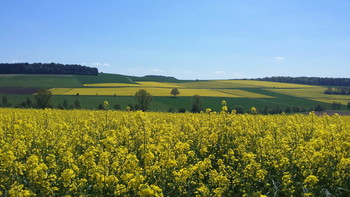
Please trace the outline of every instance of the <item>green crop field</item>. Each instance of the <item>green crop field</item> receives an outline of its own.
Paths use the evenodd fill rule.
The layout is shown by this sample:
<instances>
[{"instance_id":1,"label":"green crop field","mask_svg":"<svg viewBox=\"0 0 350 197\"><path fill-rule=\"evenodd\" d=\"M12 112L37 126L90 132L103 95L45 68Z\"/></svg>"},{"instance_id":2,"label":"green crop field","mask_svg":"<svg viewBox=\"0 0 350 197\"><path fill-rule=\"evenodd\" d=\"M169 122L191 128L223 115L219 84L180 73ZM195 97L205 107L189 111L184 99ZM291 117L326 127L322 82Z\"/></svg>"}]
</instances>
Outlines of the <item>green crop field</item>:
<instances>
[{"instance_id":1,"label":"green crop field","mask_svg":"<svg viewBox=\"0 0 350 197\"><path fill-rule=\"evenodd\" d=\"M204 108L210 108L216 111L220 111L221 107L221 101L226 100L230 109L239 106L248 111L253 105L261 110L266 107L271 109L278 106L283 110L287 108L299 107L307 110L318 105L330 110L332 102L339 102L343 105L341 109L346 111L346 105L350 100L350 96L342 95L326 95L322 93L327 87L306 85L293 84L247 80L203 80L197 81L181 80L177 80L166 78L138 77L129 76L114 74L99 74L98 76L74 75L0 75L0 96L6 96L11 104L15 106L29 98L34 102L33 95L28 95L17 93L11 93L1 92L3 89L14 88L50 88L53 93L52 102L53 106L61 105L66 98L69 104L73 104L75 100L79 100L82 108L91 109L96 109L98 105L105 101L109 101L111 109L116 103L124 109L130 104L134 105L137 103L133 96L138 89L145 89L153 95L153 100L150 107L151 111L166 111L172 108L176 111L180 108L191 110L192 96L196 94L201 96ZM179 88L180 94L175 98L169 93L174 88Z\"/></svg>"},{"instance_id":2,"label":"green crop field","mask_svg":"<svg viewBox=\"0 0 350 197\"><path fill-rule=\"evenodd\" d=\"M18 75L0 75L0 87L18 87L43 88L64 87L81 87L82 83L73 75L29 75L22 74Z\"/></svg>"},{"instance_id":3,"label":"green crop field","mask_svg":"<svg viewBox=\"0 0 350 197\"><path fill-rule=\"evenodd\" d=\"M325 87L316 87L314 88L306 88L286 89L273 89L272 91L284 94L287 94L299 97L306 98L312 100L329 103L338 102L344 105L346 105L350 100L350 95L340 95L324 94Z\"/></svg>"}]
</instances>

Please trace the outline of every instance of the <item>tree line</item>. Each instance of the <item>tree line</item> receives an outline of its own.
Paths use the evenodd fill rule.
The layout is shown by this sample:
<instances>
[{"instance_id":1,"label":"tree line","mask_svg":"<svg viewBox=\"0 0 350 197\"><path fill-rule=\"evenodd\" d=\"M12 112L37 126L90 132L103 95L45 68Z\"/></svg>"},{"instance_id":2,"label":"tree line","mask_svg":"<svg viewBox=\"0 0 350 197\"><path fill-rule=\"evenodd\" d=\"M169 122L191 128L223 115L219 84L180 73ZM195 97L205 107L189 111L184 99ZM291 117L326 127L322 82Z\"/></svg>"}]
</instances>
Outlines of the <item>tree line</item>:
<instances>
[{"instance_id":1,"label":"tree line","mask_svg":"<svg viewBox=\"0 0 350 197\"><path fill-rule=\"evenodd\" d=\"M0 74L57 74L78 75L98 75L98 70L99 69L90 67L74 64L70 64L48 63L31 63L33 64L27 63L0 63Z\"/></svg>"},{"instance_id":2,"label":"tree line","mask_svg":"<svg viewBox=\"0 0 350 197\"><path fill-rule=\"evenodd\" d=\"M328 87L324 92L324 94L335 94L346 95L350 95L350 88L348 87Z\"/></svg>"},{"instance_id":3,"label":"tree line","mask_svg":"<svg viewBox=\"0 0 350 197\"><path fill-rule=\"evenodd\" d=\"M163 79L174 80L178 80L174 77L169 76L157 75L145 75L144 77L148 78Z\"/></svg>"},{"instance_id":4,"label":"tree line","mask_svg":"<svg viewBox=\"0 0 350 197\"><path fill-rule=\"evenodd\" d=\"M251 80L255 80L265 81L276 82L287 83L304 84L313 85L332 86L350 86L350 78L332 78L312 77L299 77L279 76L273 76L275 77L271 77L257 78Z\"/></svg>"}]
</instances>

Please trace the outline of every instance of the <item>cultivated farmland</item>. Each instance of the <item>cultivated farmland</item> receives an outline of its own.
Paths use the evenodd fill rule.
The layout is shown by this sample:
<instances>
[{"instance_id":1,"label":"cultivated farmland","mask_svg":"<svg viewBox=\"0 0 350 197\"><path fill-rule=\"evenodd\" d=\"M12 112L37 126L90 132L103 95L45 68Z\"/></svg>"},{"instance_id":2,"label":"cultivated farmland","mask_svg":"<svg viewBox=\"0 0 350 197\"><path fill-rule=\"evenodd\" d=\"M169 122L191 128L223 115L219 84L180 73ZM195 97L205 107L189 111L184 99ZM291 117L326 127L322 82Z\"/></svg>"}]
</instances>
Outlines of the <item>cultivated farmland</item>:
<instances>
[{"instance_id":1,"label":"cultivated farmland","mask_svg":"<svg viewBox=\"0 0 350 197\"><path fill-rule=\"evenodd\" d=\"M0 109L0 196L7 196L140 196L268 196L272 195L283 196L349 196L350 174L349 168L350 162L350 116L316 116L312 113L308 115L241 115L224 113L183 114L76 110L68 111L59 110L9 109Z\"/></svg>"}]
</instances>

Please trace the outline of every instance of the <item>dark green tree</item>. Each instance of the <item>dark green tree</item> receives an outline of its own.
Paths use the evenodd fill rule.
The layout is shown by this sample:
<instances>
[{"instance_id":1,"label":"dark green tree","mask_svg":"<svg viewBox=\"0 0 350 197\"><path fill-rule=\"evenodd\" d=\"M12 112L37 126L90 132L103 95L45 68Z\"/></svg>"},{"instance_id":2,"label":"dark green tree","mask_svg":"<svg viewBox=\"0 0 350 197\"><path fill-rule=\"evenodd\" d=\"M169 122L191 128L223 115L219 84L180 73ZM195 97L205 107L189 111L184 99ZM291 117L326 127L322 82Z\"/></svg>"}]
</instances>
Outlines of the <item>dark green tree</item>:
<instances>
[{"instance_id":1,"label":"dark green tree","mask_svg":"<svg viewBox=\"0 0 350 197\"><path fill-rule=\"evenodd\" d=\"M10 106L9 105L8 101L7 96L3 96L2 99L2 105L6 107L6 106Z\"/></svg>"},{"instance_id":2,"label":"dark green tree","mask_svg":"<svg viewBox=\"0 0 350 197\"><path fill-rule=\"evenodd\" d=\"M337 110L341 109L341 103L337 102L333 102L331 106L332 110Z\"/></svg>"},{"instance_id":3,"label":"dark green tree","mask_svg":"<svg viewBox=\"0 0 350 197\"><path fill-rule=\"evenodd\" d=\"M186 108L182 107L178 109L178 112L181 113L185 113L186 112Z\"/></svg>"},{"instance_id":4,"label":"dark green tree","mask_svg":"<svg viewBox=\"0 0 350 197\"><path fill-rule=\"evenodd\" d=\"M243 114L244 112L244 107L239 105L238 105L234 107L234 111L235 110L237 114Z\"/></svg>"},{"instance_id":5,"label":"dark green tree","mask_svg":"<svg viewBox=\"0 0 350 197\"><path fill-rule=\"evenodd\" d=\"M81 108L80 103L80 102L77 98L74 103L74 106L72 106L76 109L80 109Z\"/></svg>"},{"instance_id":6,"label":"dark green tree","mask_svg":"<svg viewBox=\"0 0 350 197\"><path fill-rule=\"evenodd\" d=\"M121 110L122 109L120 105L118 104L116 104L112 107L116 110Z\"/></svg>"},{"instance_id":7,"label":"dark green tree","mask_svg":"<svg viewBox=\"0 0 350 197\"><path fill-rule=\"evenodd\" d=\"M25 103L26 101L26 107L31 107L32 106L32 102L30 98L28 97L27 96Z\"/></svg>"},{"instance_id":8,"label":"dark green tree","mask_svg":"<svg viewBox=\"0 0 350 197\"><path fill-rule=\"evenodd\" d=\"M272 109L270 113L273 114L281 114L282 112L282 110L279 105L276 105L275 108Z\"/></svg>"},{"instance_id":9,"label":"dark green tree","mask_svg":"<svg viewBox=\"0 0 350 197\"><path fill-rule=\"evenodd\" d=\"M326 108L322 107L319 103L315 108L314 111L324 111L325 109ZM311 109L311 111L312 111L312 110Z\"/></svg>"},{"instance_id":10,"label":"dark green tree","mask_svg":"<svg viewBox=\"0 0 350 197\"><path fill-rule=\"evenodd\" d=\"M167 112L174 113L175 112L175 108L171 107L169 108L168 108Z\"/></svg>"},{"instance_id":11,"label":"dark green tree","mask_svg":"<svg viewBox=\"0 0 350 197\"><path fill-rule=\"evenodd\" d=\"M65 98L62 105L63 109L68 109L69 105L67 100Z\"/></svg>"},{"instance_id":12,"label":"dark green tree","mask_svg":"<svg viewBox=\"0 0 350 197\"><path fill-rule=\"evenodd\" d=\"M170 93L172 95L175 97L180 94L179 90L177 88L173 88Z\"/></svg>"},{"instance_id":13,"label":"dark green tree","mask_svg":"<svg viewBox=\"0 0 350 197\"><path fill-rule=\"evenodd\" d=\"M57 108L63 110L64 109L62 105L60 103L59 105L58 103Z\"/></svg>"},{"instance_id":14,"label":"dark green tree","mask_svg":"<svg viewBox=\"0 0 350 197\"><path fill-rule=\"evenodd\" d=\"M192 106L191 111L194 113L198 113L203 110L203 102L200 96L198 95L194 95L193 98L192 102Z\"/></svg>"},{"instance_id":15,"label":"dark green tree","mask_svg":"<svg viewBox=\"0 0 350 197\"><path fill-rule=\"evenodd\" d=\"M145 90L143 89L139 90L139 91L135 93L135 98L137 101L139 105L139 108L143 111L147 111L152 100L152 95Z\"/></svg>"},{"instance_id":16,"label":"dark green tree","mask_svg":"<svg viewBox=\"0 0 350 197\"><path fill-rule=\"evenodd\" d=\"M300 108L298 107L292 107L293 112L297 113L300 112Z\"/></svg>"},{"instance_id":17,"label":"dark green tree","mask_svg":"<svg viewBox=\"0 0 350 197\"><path fill-rule=\"evenodd\" d=\"M265 105L263 110L262 113L262 114L266 115L270 112L268 110L268 105Z\"/></svg>"},{"instance_id":18,"label":"dark green tree","mask_svg":"<svg viewBox=\"0 0 350 197\"><path fill-rule=\"evenodd\" d=\"M102 110L104 110L104 108L103 104L99 104L97 109Z\"/></svg>"},{"instance_id":19,"label":"dark green tree","mask_svg":"<svg viewBox=\"0 0 350 197\"><path fill-rule=\"evenodd\" d=\"M134 111L135 109L135 105L133 104L128 104L128 106L126 107L128 107L130 111Z\"/></svg>"},{"instance_id":20,"label":"dark green tree","mask_svg":"<svg viewBox=\"0 0 350 197\"><path fill-rule=\"evenodd\" d=\"M290 107L287 107L285 110L286 115L287 114L291 113L291 111Z\"/></svg>"},{"instance_id":21,"label":"dark green tree","mask_svg":"<svg viewBox=\"0 0 350 197\"><path fill-rule=\"evenodd\" d=\"M26 108L30 108L32 104L32 102L28 96L25 101L21 102L19 105L19 107Z\"/></svg>"},{"instance_id":22,"label":"dark green tree","mask_svg":"<svg viewBox=\"0 0 350 197\"><path fill-rule=\"evenodd\" d=\"M47 89L40 89L36 95L34 96L36 103L36 107L44 109L44 108L48 108L52 107L51 104L51 99L52 95L51 91L50 91Z\"/></svg>"}]
</instances>

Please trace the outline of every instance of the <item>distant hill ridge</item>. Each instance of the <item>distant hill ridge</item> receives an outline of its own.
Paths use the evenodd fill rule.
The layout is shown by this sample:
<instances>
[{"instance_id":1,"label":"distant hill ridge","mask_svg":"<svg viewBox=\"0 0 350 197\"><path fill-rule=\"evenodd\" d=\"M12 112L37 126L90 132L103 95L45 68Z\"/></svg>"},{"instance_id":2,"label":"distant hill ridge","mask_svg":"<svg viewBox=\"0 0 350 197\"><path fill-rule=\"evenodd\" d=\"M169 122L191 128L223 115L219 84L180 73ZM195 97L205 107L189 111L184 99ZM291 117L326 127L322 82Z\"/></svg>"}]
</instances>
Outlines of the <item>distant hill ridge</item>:
<instances>
[{"instance_id":1,"label":"distant hill ridge","mask_svg":"<svg viewBox=\"0 0 350 197\"><path fill-rule=\"evenodd\" d=\"M0 63L0 74L55 74L76 75L98 75L98 69L96 68L73 64L69 64L49 63L31 63L33 64L27 63Z\"/></svg>"}]
</instances>

